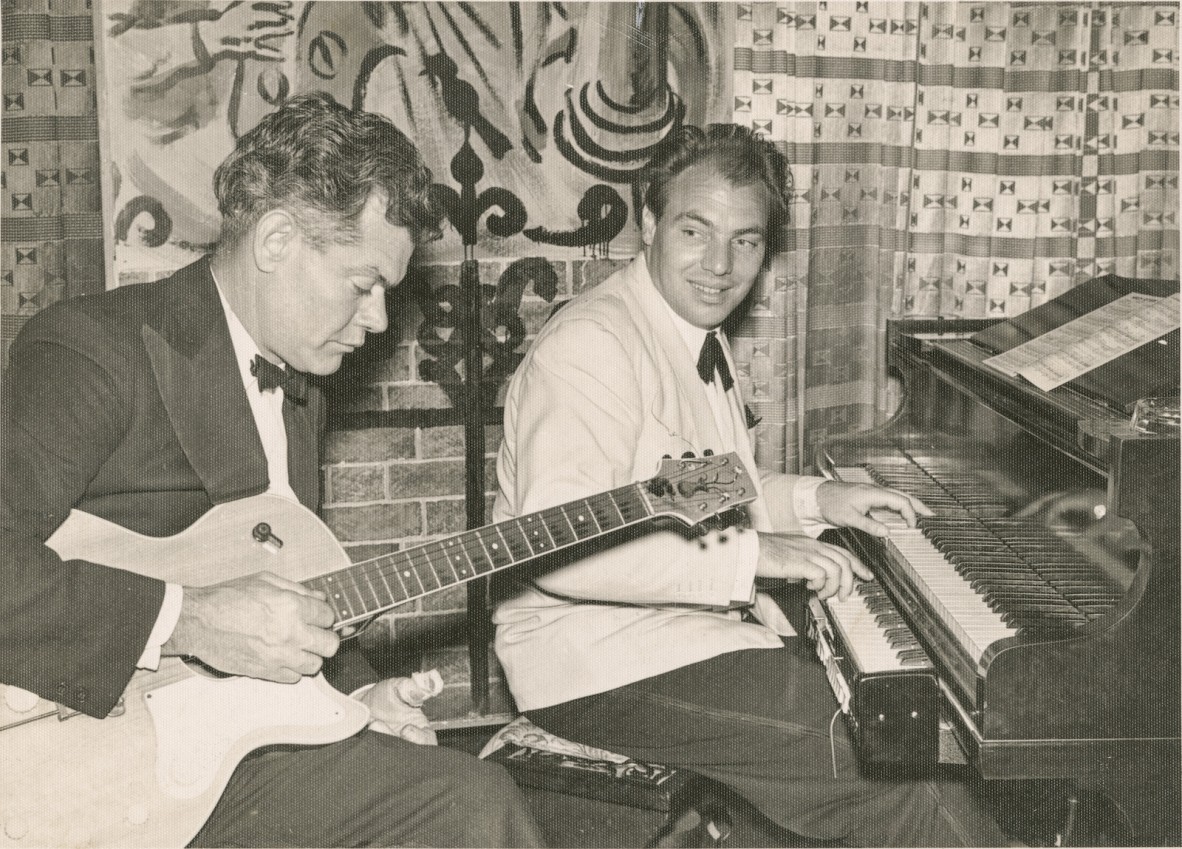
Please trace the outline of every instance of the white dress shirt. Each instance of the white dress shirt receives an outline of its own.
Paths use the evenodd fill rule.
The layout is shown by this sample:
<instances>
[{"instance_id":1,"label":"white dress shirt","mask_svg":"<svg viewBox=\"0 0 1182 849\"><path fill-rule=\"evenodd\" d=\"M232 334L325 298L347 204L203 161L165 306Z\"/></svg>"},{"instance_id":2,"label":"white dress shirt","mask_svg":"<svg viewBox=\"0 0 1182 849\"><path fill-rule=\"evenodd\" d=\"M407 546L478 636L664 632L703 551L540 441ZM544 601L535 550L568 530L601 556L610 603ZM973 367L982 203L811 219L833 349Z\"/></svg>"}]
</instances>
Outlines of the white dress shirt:
<instances>
[{"instance_id":1,"label":"white dress shirt","mask_svg":"<svg viewBox=\"0 0 1182 849\"><path fill-rule=\"evenodd\" d=\"M723 444L718 448L724 452L735 451L739 439L749 439L747 434L737 434L735 428L735 410L742 405L737 392L737 380L731 390L724 390L721 379L716 376L715 380L703 384ZM758 535L754 533L742 533L737 535L739 567L736 572L732 600L745 601L752 599L759 551ZM816 490L826 479L818 477L802 477L793 488L793 505L804 529L814 537L828 526L821 517L816 498ZM687 352L696 366L708 331L688 323L662 299L672 321L686 344ZM725 333L715 327L731 376L737 373ZM766 623L780 631L788 624L781 617L772 615L778 621ZM745 410L738 408L739 421L746 421Z\"/></svg>"}]
</instances>

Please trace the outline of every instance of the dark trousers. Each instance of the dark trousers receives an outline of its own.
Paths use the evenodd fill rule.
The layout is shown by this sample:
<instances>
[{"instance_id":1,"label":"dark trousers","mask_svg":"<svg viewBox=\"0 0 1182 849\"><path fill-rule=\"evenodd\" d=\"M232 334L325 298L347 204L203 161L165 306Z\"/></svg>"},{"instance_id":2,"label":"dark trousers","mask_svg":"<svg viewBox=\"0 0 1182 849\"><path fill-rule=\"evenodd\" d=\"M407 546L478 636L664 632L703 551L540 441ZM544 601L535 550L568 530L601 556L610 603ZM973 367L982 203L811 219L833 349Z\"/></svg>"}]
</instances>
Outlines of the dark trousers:
<instances>
[{"instance_id":1,"label":"dark trousers","mask_svg":"<svg viewBox=\"0 0 1182 849\"><path fill-rule=\"evenodd\" d=\"M239 765L218 805L192 845L199 846L330 847L345 846L485 847L535 847L545 845L523 797L509 775L500 766L478 760L469 754L441 747L416 745L392 736L367 731L339 743L320 747L271 749L249 756Z\"/></svg>"},{"instance_id":2,"label":"dark trousers","mask_svg":"<svg viewBox=\"0 0 1182 849\"><path fill-rule=\"evenodd\" d=\"M844 725L822 668L803 638L790 638L782 649L735 651L608 692L527 713L532 722L557 735L643 760L683 767L728 785L780 826L806 838L863 846L1005 846L1006 837L961 782L953 780L910 780L870 778L861 774Z\"/></svg>"}]
</instances>

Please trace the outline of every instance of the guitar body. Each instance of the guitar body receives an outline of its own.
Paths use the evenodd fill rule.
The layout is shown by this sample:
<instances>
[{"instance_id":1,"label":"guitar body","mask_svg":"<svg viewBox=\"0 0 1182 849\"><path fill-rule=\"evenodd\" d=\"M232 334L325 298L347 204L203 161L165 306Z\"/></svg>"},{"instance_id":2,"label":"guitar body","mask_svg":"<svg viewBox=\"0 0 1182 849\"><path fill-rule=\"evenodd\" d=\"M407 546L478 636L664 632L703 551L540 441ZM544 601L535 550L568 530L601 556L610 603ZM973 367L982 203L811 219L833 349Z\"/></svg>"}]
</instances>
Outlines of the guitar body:
<instances>
[{"instance_id":1,"label":"guitar body","mask_svg":"<svg viewBox=\"0 0 1182 849\"><path fill-rule=\"evenodd\" d=\"M272 744L319 745L339 741L363 729L369 718L368 708L333 689L319 674L288 686L244 677L217 677L174 658L165 658L156 672L138 671L131 679L119 707L102 721L79 714L62 716L56 706L18 688L0 684L0 847L179 847L191 842L214 808L239 762L254 749ZM690 526L754 500L757 491L740 460L733 453L662 461L658 477L353 565L327 527L311 511L290 500L265 494L214 507L181 534L166 538L147 537L76 510L46 543L65 559L79 558L189 586L207 586L265 570L324 591L340 628L357 626L396 606L663 515Z\"/></svg>"},{"instance_id":2,"label":"guitar body","mask_svg":"<svg viewBox=\"0 0 1182 849\"><path fill-rule=\"evenodd\" d=\"M141 847L185 846L204 824L241 759L258 747L275 744L318 745L342 740L366 726L369 709L332 688L319 674L291 686L242 677L214 677L175 658L164 658L157 672L139 671L131 678L120 707L102 721L78 713L61 720L55 705L0 686L0 846L35 847L98 846ZM325 525L309 509L286 499L266 494L214 507L183 533L163 539L144 536L76 510L47 543L64 559L80 558L186 585L207 585L265 570L298 581L350 566L348 557ZM254 535L260 522L270 526L271 536L261 543Z\"/></svg>"}]
</instances>

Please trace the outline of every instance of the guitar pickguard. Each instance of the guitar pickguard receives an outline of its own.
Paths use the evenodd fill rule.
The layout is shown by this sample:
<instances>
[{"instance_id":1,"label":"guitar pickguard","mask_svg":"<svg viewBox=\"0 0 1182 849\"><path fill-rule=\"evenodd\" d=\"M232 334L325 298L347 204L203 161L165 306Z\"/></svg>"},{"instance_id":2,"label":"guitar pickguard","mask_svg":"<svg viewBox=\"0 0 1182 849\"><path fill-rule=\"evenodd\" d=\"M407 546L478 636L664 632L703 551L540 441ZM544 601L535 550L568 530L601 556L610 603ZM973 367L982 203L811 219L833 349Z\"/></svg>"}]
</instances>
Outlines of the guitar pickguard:
<instances>
[{"instance_id":1,"label":"guitar pickguard","mask_svg":"<svg viewBox=\"0 0 1182 849\"><path fill-rule=\"evenodd\" d=\"M305 677L295 684L281 684L242 677L220 678L194 676L144 693L144 699L153 724L157 741L156 776L161 792L181 800L200 796L214 784L229 758L236 764L239 758L255 748L281 742L317 745L338 741L360 730L369 719L368 708L329 687L321 676Z\"/></svg>"}]
</instances>

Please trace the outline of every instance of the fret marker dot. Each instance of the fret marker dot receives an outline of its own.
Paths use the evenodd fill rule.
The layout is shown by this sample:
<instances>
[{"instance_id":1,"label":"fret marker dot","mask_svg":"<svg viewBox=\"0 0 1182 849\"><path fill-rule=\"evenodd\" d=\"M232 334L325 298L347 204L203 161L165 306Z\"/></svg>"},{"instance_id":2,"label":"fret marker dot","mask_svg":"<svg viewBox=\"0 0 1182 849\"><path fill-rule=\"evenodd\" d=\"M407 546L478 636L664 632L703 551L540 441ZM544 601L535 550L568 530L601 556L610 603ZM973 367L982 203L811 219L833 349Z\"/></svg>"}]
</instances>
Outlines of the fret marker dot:
<instances>
[{"instance_id":1,"label":"fret marker dot","mask_svg":"<svg viewBox=\"0 0 1182 849\"><path fill-rule=\"evenodd\" d=\"M585 522L585 518L582 514L577 517L577 521L581 522Z\"/></svg>"},{"instance_id":2,"label":"fret marker dot","mask_svg":"<svg viewBox=\"0 0 1182 849\"><path fill-rule=\"evenodd\" d=\"M405 577L409 577L411 573L409 570L402 572L404 578Z\"/></svg>"},{"instance_id":3,"label":"fret marker dot","mask_svg":"<svg viewBox=\"0 0 1182 849\"><path fill-rule=\"evenodd\" d=\"M492 547L493 550L496 550L498 548L498 544L497 543L493 543L491 547Z\"/></svg>"}]
</instances>

